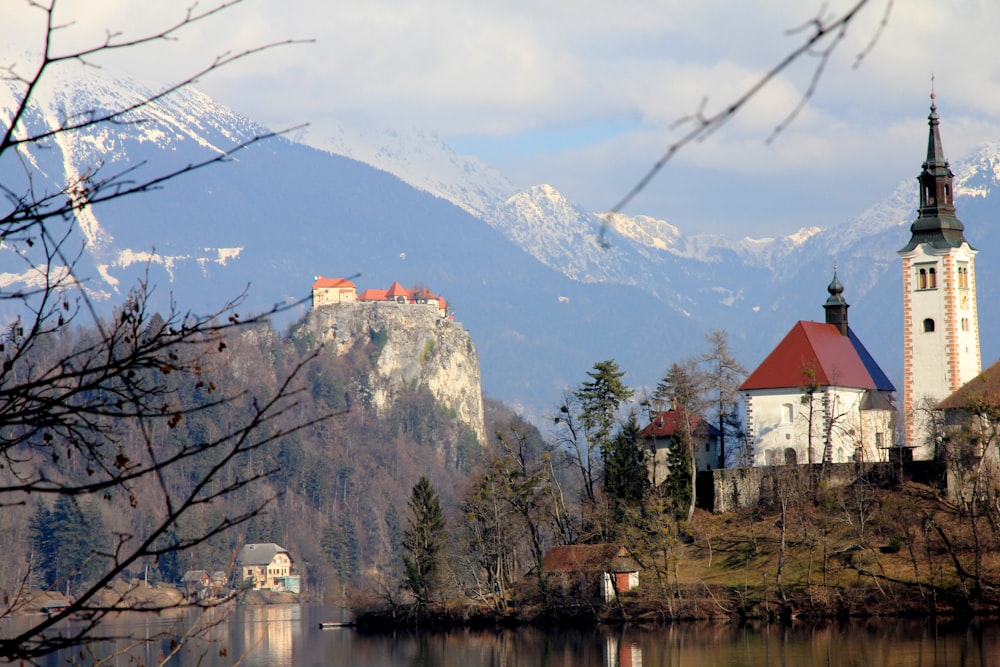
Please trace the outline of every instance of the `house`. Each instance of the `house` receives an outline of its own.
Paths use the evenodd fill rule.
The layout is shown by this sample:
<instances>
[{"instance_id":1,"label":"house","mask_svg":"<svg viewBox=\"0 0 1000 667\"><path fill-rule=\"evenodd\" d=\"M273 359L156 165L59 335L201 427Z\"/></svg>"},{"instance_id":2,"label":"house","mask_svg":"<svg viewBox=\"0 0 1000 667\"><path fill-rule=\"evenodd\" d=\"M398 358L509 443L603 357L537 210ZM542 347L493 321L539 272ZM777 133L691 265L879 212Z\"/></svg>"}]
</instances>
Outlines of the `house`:
<instances>
[{"instance_id":1,"label":"house","mask_svg":"<svg viewBox=\"0 0 1000 667\"><path fill-rule=\"evenodd\" d=\"M299 575L293 574L294 562L288 551L279 545L272 543L254 543L245 545L238 554L236 560L236 569L240 581L252 580L254 590L264 589L269 590L290 590L287 578L292 577L297 580Z\"/></svg>"},{"instance_id":2,"label":"house","mask_svg":"<svg viewBox=\"0 0 1000 667\"><path fill-rule=\"evenodd\" d=\"M209 573L204 570L187 570L181 580L184 593L188 600L195 601L204 600L210 596L212 592L212 579Z\"/></svg>"},{"instance_id":3,"label":"house","mask_svg":"<svg viewBox=\"0 0 1000 667\"><path fill-rule=\"evenodd\" d=\"M828 287L829 297L824 305L826 322L799 321L778 345L750 375L740 388L746 404L747 428L755 466L830 462L834 463L886 461L893 439L895 416L893 385L848 325L848 305L842 295L843 289L835 269L833 280Z\"/></svg>"},{"instance_id":4,"label":"house","mask_svg":"<svg viewBox=\"0 0 1000 667\"><path fill-rule=\"evenodd\" d=\"M949 465L951 469L1000 471L1000 361L998 361L939 403L937 407L941 429L940 436L962 446L949 448L947 462L960 465Z\"/></svg>"},{"instance_id":5,"label":"house","mask_svg":"<svg viewBox=\"0 0 1000 667\"><path fill-rule=\"evenodd\" d=\"M639 585L638 577L640 566L626 546L614 544L595 544L591 545L572 545L554 546L545 555L541 568L548 580L551 590L568 597L575 597L582 601L596 602L613 600L618 593L633 590Z\"/></svg>"},{"instance_id":6,"label":"house","mask_svg":"<svg viewBox=\"0 0 1000 667\"><path fill-rule=\"evenodd\" d=\"M669 450L685 420L689 420L689 426L697 444L693 452L697 471L710 470L719 466L720 430L696 414L689 414L682 407L661 412L653 416L649 425L642 429L641 434L651 454L648 463L650 478L656 486L665 481L669 466L668 462Z\"/></svg>"},{"instance_id":7,"label":"house","mask_svg":"<svg viewBox=\"0 0 1000 667\"><path fill-rule=\"evenodd\" d=\"M323 305L354 302L357 298L357 292L355 284L349 280L341 278L326 278L318 275L312 286L313 308Z\"/></svg>"}]
</instances>

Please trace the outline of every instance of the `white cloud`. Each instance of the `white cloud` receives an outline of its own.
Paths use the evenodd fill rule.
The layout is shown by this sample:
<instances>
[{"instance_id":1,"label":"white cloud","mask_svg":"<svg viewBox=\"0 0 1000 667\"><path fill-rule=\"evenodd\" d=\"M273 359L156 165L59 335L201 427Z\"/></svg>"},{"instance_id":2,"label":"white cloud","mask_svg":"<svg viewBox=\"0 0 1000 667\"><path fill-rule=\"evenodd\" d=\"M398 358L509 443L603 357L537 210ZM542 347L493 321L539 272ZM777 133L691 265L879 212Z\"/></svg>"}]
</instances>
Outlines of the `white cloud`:
<instances>
[{"instance_id":1,"label":"white cloud","mask_svg":"<svg viewBox=\"0 0 1000 667\"><path fill-rule=\"evenodd\" d=\"M177 42L162 43L107 61L133 75L168 81L208 62L217 54L286 38L314 38L316 43L279 49L205 77L201 89L262 123L282 127L316 118L343 117L406 127L421 125L446 138L492 137L509 142L509 153L498 166L517 184L553 182L569 197L597 210L609 207L683 130L670 125L697 110L705 97L709 114L730 103L804 38L787 32L818 15L830 18L857 1L764 0L757 2L666 0L517 0L488 3L451 0L248 0L184 32ZM687 228L686 216L721 229L730 224L719 202L705 202L701 182L688 186L690 205L676 206L679 196L662 195L675 183L697 178L717 189L772 188L771 200L794 205L784 192L822 193L826 187L838 204L813 203L813 209L829 207L842 217L861 208L847 200L852 192L866 206L884 186L913 176L921 158L931 74L935 74L946 150L954 160L975 144L1000 137L1000 63L991 52L1000 18L1000 4L972 0L895 2L885 30L858 69L851 66L877 33L888 0L870 0L828 66L814 99L771 145L763 143L774 127L800 102L818 59L810 56L777 78L739 115L704 142L689 147L634 204L632 213L649 213ZM187 4L169 0L60 1L58 8L74 25L59 34L68 46L103 38L105 28L139 36L182 16ZM40 28L36 15L33 33L24 24L26 8L5 16L4 34L30 41ZM810 211L771 213L760 225L777 225L809 215ZM568 141L573 128L600 126L615 123L607 132L578 132L579 144ZM792 231L808 221L803 220L776 231ZM755 224L744 210L740 225ZM545 142L555 132L564 140Z\"/></svg>"}]
</instances>

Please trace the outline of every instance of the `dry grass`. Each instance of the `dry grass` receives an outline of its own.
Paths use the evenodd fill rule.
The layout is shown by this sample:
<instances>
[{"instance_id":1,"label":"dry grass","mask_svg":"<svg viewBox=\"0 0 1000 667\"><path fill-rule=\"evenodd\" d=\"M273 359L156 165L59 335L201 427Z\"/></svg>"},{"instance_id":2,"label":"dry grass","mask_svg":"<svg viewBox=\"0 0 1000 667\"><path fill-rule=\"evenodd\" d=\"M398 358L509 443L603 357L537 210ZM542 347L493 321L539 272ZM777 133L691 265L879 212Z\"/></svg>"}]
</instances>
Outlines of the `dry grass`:
<instances>
[{"instance_id":1,"label":"dry grass","mask_svg":"<svg viewBox=\"0 0 1000 667\"><path fill-rule=\"evenodd\" d=\"M861 485L833 491L796 492L785 495L784 547L782 551L782 517L780 505L718 516L699 510L688 524L680 527L686 539L680 541L663 557L647 556L642 599L635 607L636 613L678 605L685 611L668 610L673 617L695 615L747 615L804 614L824 615L975 611L1000 609L1000 535L988 516L977 519L980 560L977 567L976 537L970 517L940 498L931 488L909 483L898 489L886 490Z\"/></svg>"}]
</instances>

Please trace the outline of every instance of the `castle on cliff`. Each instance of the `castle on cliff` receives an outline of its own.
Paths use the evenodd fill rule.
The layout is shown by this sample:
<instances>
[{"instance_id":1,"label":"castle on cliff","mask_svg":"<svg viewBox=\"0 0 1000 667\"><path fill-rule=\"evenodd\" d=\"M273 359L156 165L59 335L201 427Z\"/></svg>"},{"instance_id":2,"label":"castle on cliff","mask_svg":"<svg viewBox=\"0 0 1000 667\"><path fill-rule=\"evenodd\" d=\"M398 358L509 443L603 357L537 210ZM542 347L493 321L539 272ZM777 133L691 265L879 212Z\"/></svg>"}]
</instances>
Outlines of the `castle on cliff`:
<instances>
[{"instance_id":1,"label":"castle on cliff","mask_svg":"<svg viewBox=\"0 0 1000 667\"><path fill-rule=\"evenodd\" d=\"M367 289L359 294L356 285L350 280L343 278L328 278L318 275L312 286L313 308L334 304L360 302L393 303L405 305L427 305L437 309L441 317L449 317L446 299L422 287L404 289L399 282L394 282L388 290Z\"/></svg>"}]
</instances>

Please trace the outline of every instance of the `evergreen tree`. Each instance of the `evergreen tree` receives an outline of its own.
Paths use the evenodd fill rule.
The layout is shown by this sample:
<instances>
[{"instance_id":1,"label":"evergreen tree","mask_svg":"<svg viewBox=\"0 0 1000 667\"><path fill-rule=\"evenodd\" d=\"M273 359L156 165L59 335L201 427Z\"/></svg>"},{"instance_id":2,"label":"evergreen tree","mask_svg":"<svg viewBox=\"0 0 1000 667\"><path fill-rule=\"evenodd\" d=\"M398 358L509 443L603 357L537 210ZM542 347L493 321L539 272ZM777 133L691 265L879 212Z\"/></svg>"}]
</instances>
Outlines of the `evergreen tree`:
<instances>
[{"instance_id":1,"label":"evergreen tree","mask_svg":"<svg viewBox=\"0 0 1000 667\"><path fill-rule=\"evenodd\" d=\"M41 506L31 521L33 545L38 551L37 567L44 585L59 587L68 586L72 588L78 583L89 580L99 572L103 563L98 553L101 549L104 532L100 514L88 507L80 508L72 497L59 496L51 512Z\"/></svg>"},{"instance_id":2,"label":"evergreen tree","mask_svg":"<svg viewBox=\"0 0 1000 667\"><path fill-rule=\"evenodd\" d=\"M560 414L555 417L555 423L563 426L565 432L561 437L562 443L570 449L581 474L585 498L592 506L595 501L595 468L597 452L603 452L609 445L621 405L632 397L633 391L622 382L623 374L614 359L596 362L592 371L588 371L589 380L585 381L573 392L568 392L563 403L559 408Z\"/></svg>"},{"instance_id":3,"label":"evergreen tree","mask_svg":"<svg viewBox=\"0 0 1000 667\"><path fill-rule=\"evenodd\" d=\"M328 561L334 568L341 579L346 580L356 576L360 569L361 555L360 545L354 523L346 513L341 513L337 527L329 526L324 530L321 542L321 548Z\"/></svg>"},{"instance_id":4,"label":"evergreen tree","mask_svg":"<svg viewBox=\"0 0 1000 667\"><path fill-rule=\"evenodd\" d=\"M619 505L618 515L620 519L622 508L639 506L649 486L649 475L646 464L646 456L643 446L641 431L633 411L603 452L604 472L604 492Z\"/></svg>"},{"instance_id":5,"label":"evergreen tree","mask_svg":"<svg viewBox=\"0 0 1000 667\"><path fill-rule=\"evenodd\" d=\"M671 440L667 454L667 474L663 486L663 494L675 518L681 519L689 517L689 508L694 504L692 480L694 476L694 471L692 457L690 451L691 444L689 435L678 432Z\"/></svg>"},{"instance_id":6,"label":"evergreen tree","mask_svg":"<svg viewBox=\"0 0 1000 667\"><path fill-rule=\"evenodd\" d=\"M54 540L52 532L52 514L46 505L42 502L29 520L29 533L32 545L32 563L35 574L37 576L36 583L46 587L51 585L52 562L55 553Z\"/></svg>"},{"instance_id":7,"label":"evergreen tree","mask_svg":"<svg viewBox=\"0 0 1000 667\"><path fill-rule=\"evenodd\" d=\"M407 553L402 556L406 570L405 587L413 593L419 604L427 604L434 587L434 576L438 567L438 553L441 547L445 520L437 494L426 477L421 477L414 487L409 501L410 515L409 528L404 531L403 546Z\"/></svg>"}]
</instances>

